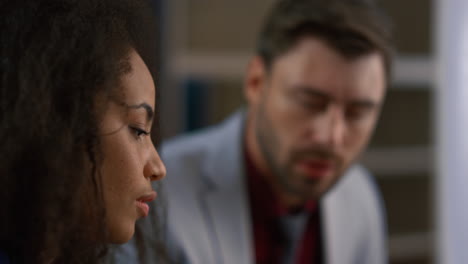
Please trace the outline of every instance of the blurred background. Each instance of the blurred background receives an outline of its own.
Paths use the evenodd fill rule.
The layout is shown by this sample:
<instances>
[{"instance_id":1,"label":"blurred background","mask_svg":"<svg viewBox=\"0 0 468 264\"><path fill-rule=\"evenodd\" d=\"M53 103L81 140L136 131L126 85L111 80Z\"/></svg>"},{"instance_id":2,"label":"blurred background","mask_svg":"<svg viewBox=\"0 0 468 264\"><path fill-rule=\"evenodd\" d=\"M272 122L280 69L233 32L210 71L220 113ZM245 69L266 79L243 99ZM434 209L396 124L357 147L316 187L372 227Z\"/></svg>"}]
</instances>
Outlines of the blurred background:
<instances>
[{"instance_id":1,"label":"blurred background","mask_svg":"<svg viewBox=\"0 0 468 264\"><path fill-rule=\"evenodd\" d=\"M393 19L397 50L393 80L389 89L380 121L368 150L362 157L362 162L375 175L382 192L387 210L389 233L390 264L412 264L433 263L433 252L434 228L433 169L432 150L434 145L432 131L434 110L432 101L434 82L432 73L433 63L433 3L429 0L380 0L381 5ZM161 28L161 71L158 83L162 139L219 122L244 103L242 91L244 74L248 60L253 54L256 38L264 15L275 0L175 0L153 0L157 7Z\"/></svg>"}]
</instances>

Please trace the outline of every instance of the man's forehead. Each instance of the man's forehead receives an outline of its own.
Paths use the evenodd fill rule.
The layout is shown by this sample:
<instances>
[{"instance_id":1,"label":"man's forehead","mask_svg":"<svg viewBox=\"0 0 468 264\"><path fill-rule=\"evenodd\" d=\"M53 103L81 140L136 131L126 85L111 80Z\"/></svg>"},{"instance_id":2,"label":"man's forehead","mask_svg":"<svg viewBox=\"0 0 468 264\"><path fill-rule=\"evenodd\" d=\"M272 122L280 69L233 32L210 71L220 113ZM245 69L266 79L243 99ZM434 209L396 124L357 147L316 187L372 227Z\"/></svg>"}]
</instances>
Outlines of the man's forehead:
<instances>
[{"instance_id":1,"label":"man's forehead","mask_svg":"<svg viewBox=\"0 0 468 264\"><path fill-rule=\"evenodd\" d=\"M275 56L271 61L269 69L271 70L274 66L275 62L282 58L282 57L290 55L292 53L298 53L298 51L305 49L313 49L319 55L330 54L334 55L333 57L352 64L359 61L363 58L370 56L374 56L379 57L380 62L384 72L385 79L389 79L390 70L386 68L389 67L385 52L376 48L369 47L369 49L357 51L349 50L343 50L338 43L330 43L330 40L322 36L314 34L306 34L296 39L290 47Z\"/></svg>"},{"instance_id":2,"label":"man's forehead","mask_svg":"<svg viewBox=\"0 0 468 264\"><path fill-rule=\"evenodd\" d=\"M371 51L357 55L349 56L345 55L334 47L330 45L324 40L318 37L308 36L300 39L286 51L278 56L273 60L271 69L273 69L279 65L285 64L289 61L290 64L295 64L300 63L309 67L318 66L317 68L326 64L330 64L335 67L340 66L345 66L349 68L358 68L372 60L376 62L373 66L377 68L381 68L386 78L385 62L383 54L375 49Z\"/></svg>"},{"instance_id":3,"label":"man's forehead","mask_svg":"<svg viewBox=\"0 0 468 264\"><path fill-rule=\"evenodd\" d=\"M280 57L275 61L271 70L271 78L272 82L280 82L282 86L286 86L289 89L300 89L307 93L320 93L332 97L340 97L372 98L377 101L383 96L386 84L384 64L382 56L377 52L352 59L346 58L342 56L324 43L319 40L311 39L305 39L302 45L297 46L296 49Z\"/></svg>"},{"instance_id":4,"label":"man's forehead","mask_svg":"<svg viewBox=\"0 0 468 264\"><path fill-rule=\"evenodd\" d=\"M333 102L338 102L346 104L365 105L378 105L382 102L383 98L379 93L361 93L354 91L346 91L346 88L342 89L335 89L317 88L310 86L306 85L302 86L293 86L289 87L292 93L297 93L306 98L330 101Z\"/></svg>"}]
</instances>

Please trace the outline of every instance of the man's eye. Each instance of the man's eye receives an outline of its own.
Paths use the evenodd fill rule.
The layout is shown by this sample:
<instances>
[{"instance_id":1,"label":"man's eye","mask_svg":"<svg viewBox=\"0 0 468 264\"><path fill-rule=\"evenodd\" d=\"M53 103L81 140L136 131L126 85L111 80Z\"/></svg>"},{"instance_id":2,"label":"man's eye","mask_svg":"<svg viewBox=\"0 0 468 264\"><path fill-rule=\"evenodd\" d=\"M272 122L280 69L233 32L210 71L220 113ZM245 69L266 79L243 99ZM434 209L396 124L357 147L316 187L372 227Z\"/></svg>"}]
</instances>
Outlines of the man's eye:
<instances>
[{"instance_id":1,"label":"man's eye","mask_svg":"<svg viewBox=\"0 0 468 264\"><path fill-rule=\"evenodd\" d=\"M346 115L349 120L354 120L354 121L362 119L372 112L367 108L350 108L346 113Z\"/></svg>"},{"instance_id":2,"label":"man's eye","mask_svg":"<svg viewBox=\"0 0 468 264\"><path fill-rule=\"evenodd\" d=\"M147 136L151 133L149 132L137 127L130 127L130 128L137 137Z\"/></svg>"},{"instance_id":3,"label":"man's eye","mask_svg":"<svg viewBox=\"0 0 468 264\"><path fill-rule=\"evenodd\" d=\"M303 108L313 112L320 112L326 110L327 106L328 106L327 102L323 100L319 100L302 98L298 98L297 101Z\"/></svg>"}]
</instances>

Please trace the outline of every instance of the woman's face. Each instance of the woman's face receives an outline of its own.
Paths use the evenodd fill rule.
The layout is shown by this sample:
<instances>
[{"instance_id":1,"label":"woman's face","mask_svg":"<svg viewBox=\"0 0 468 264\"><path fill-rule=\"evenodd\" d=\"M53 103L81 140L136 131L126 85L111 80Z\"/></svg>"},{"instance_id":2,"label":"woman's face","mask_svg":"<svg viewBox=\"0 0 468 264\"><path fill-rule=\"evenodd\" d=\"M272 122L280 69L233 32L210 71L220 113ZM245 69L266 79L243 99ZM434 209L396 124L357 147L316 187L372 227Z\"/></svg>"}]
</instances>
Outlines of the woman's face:
<instances>
[{"instance_id":1,"label":"woman's face","mask_svg":"<svg viewBox=\"0 0 468 264\"><path fill-rule=\"evenodd\" d=\"M130 54L130 61L131 71L122 77L122 86L117 97L120 100L108 100L104 114L99 124L99 128L102 151L104 159L100 170L102 177L109 237L110 243L125 243L133 236L136 220L147 215L149 209L146 202L155 199L156 195L151 186L151 181L162 179L166 173L165 167L158 154L150 137L155 101L155 87L150 73L141 57L133 50Z\"/></svg>"}]
</instances>

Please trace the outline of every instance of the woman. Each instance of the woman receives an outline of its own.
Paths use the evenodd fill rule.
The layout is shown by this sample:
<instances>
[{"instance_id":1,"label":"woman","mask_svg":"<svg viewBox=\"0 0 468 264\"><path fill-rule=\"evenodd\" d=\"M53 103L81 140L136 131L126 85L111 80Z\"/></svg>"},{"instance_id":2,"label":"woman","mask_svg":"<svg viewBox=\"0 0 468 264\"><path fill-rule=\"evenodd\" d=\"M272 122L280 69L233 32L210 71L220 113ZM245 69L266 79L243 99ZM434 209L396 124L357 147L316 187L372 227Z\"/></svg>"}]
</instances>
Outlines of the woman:
<instances>
[{"instance_id":1,"label":"woman","mask_svg":"<svg viewBox=\"0 0 468 264\"><path fill-rule=\"evenodd\" d=\"M10 263L97 263L101 261L109 244L124 243L133 236L136 220L147 215L149 209L146 203L156 198L150 182L165 177L165 168L151 140L150 132L155 111L154 60L154 33L148 7L144 2L132 0L18 0L0 4L0 147L2 160L0 166L0 255L6 256Z\"/></svg>"}]
</instances>

